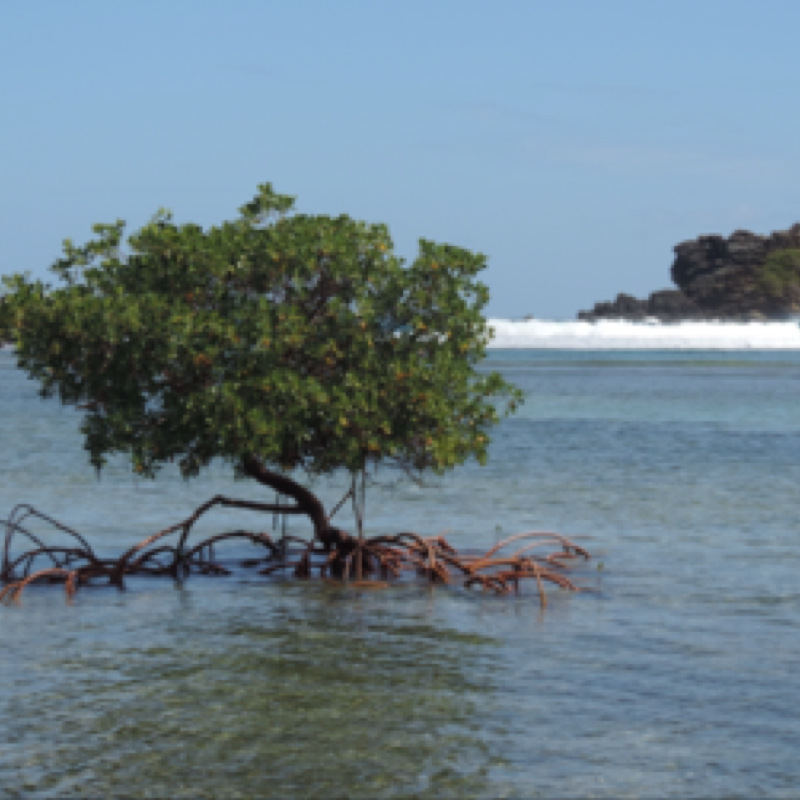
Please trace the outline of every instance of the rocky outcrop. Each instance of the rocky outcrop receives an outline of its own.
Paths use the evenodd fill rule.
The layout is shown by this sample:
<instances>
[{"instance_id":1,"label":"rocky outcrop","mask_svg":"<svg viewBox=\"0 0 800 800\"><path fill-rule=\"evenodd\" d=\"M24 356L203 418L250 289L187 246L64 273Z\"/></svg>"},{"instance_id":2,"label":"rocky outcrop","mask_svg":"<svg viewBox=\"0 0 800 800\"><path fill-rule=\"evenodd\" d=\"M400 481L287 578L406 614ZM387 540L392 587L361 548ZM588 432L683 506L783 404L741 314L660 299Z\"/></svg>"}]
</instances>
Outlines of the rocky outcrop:
<instances>
[{"instance_id":1,"label":"rocky outcrop","mask_svg":"<svg viewBox=\"0 0 800 800\"><path fill-rule=\"evenodd\" d=\"M592 321L602 318L621 318L635 320L644 319L647 315L647 301L638 299L631 295L619 293L614 301L596 303L591 311L580 311L577 318L586 321Z\"/></svg>"},{"instance_id":2,"label":"rocky outcrop","mask_svg":"<svg viewBox=\"0 0 800 800\"><path fill-rule=\"evenodd\" d=\"M577 318L586 321L594 321L604 318L626 319L635 321L653 318L668 322L703 318L703 314L696 304L679 290L665 289L653 293L646 299L641 300L627 294L618 294L614 301L597 303L591 311L580 311Z\"/></svg>"},{"instance_id":3,"label":"rocky outcrop","mask_svg":"<svg viewBox=\"0 0 800 800\"><path fill-rule=\"evenodd\" d=\"M678 289L666 289L652 293L648 299L648 315L666 321L674 321L682 319L693 319L702 318L703 312L695 302Z\"/></svg>"},{"instance_id":4,"label":"rocky outcrop","mask_svg":"<svg viewBox=\"0 0 800 800\"><path fill-rule=\"evenodd\" d=\"M620 293L614 301L597 303L590 311L580 311L577 318L592 321L603 318L617 318L639 320L650 317L665 321L678 321L686 319L719 319L746 320L780 318L800 313L800 222L788 230L775 232L768 236L760 236L744 230L735 231L728 239L714 234L676 244L671 276L678 289L657 291L644 300Z\"/></svg>"},{"instance_id":5,"label":"rocky outcrop","mask_svg":"<svg viewBox=\"0 0 800 800\"><path fill-rule=\"evenodd\" d=\"M674 283L704 311L723 317L758 314L768 317L779 317L800 312L800 273L794 281L788 271L775 268L776 256L800 249L800 223L788 230L775 232L768 236L761 236L740 229L726 239L720 236L704 236L679 244L674 248L676 255L671 271Z\"/></svg>"}]
</instances>

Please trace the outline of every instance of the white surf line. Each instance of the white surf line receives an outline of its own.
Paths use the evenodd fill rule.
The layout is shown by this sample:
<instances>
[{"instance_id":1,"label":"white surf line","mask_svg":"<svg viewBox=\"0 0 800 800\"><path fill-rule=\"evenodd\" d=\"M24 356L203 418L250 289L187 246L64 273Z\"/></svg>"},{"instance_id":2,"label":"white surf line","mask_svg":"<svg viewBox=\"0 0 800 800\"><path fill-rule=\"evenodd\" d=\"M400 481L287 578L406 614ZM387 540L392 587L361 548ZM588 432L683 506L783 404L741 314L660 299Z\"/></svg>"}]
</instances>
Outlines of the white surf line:
<instances>
[{"instance_id":1,"label":"white surf line","mask_svg":"<svg viewBox=\"0 0 800 800\"><path fill-rule=\"evenodd\" d=\"M699 322L661 323L656 321L638 322L619 320L603 320L593 323L578 321L559 322L543 320L516 321L491 318L488 323L496 334L488 346L493 349L516 348L540 349L639 350L800 350L800 324L796 321L735 323L731 322Z\"/></svg>"}]
</instances>

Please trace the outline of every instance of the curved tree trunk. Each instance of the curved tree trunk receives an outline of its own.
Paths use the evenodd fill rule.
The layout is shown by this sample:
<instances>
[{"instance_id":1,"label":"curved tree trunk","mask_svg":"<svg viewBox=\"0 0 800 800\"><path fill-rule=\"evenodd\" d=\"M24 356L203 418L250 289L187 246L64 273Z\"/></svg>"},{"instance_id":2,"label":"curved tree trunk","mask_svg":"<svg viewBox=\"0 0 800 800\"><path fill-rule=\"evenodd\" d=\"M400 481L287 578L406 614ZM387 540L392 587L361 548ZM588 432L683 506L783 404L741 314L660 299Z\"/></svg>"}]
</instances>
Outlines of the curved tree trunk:
<instances>
[{"instance_id":1,"label":"curved tree trunk","mask_svg":"<svg viewBox=\"0 0 800 800\"><path fill-rule=\"evenodd\" d=\"M263 485L293 499L297 505L297 512L305 514L312 522L316 537L326 550L354 541L350 535L338 528L331 526L322 503L316 495L289 477L266 468L256 456L251 455L242 460L243 472Z\"/></svg>"}]
</instances>

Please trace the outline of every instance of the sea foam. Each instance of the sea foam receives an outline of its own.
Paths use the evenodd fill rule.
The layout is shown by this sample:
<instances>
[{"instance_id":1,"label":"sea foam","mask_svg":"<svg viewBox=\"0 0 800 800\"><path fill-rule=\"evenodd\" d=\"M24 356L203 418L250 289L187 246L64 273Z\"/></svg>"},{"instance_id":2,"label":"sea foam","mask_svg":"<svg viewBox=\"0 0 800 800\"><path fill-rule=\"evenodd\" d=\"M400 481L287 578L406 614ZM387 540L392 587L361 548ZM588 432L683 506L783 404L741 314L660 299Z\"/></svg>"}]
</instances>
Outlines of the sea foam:
<instances>
[{"instance_id":1,"label":"sea foam","mask_svg":"<svg viewBox=\"0 0 800 800\"><path fill-rule=\"evenodd\" d=\"M488 323L495 333L489 347L496 349L513 348L544 349L614 350L800 350L800 324L796 321L749 322L745 323L709 321L699 322L663 323L653 320L634 322L619 320L601 320L596 322L531 320L518 321L491 318Z\"/></svg>"}]
</instances>

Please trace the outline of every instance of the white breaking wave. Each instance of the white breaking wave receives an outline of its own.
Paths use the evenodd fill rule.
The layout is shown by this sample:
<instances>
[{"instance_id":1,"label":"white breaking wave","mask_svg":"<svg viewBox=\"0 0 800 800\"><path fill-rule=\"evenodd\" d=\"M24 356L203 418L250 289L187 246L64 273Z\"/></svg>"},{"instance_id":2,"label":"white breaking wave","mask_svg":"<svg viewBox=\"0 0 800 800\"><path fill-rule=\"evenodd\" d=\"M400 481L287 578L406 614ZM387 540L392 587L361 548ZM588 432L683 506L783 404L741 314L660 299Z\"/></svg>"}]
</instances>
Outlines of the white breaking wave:
<instances>
[{"instance_id":1,"label":"white breaking wave","mask_svg":"<svg viewBox=\"0 0 800 800\"><path fill-rule=\"evenodd\" d=\"M738 323L709 321L699 322L661 323L657 321L632 322L621 320L603 320L593 323L578 321L561 322L542 320L515 321L490 318L489 325L496 333L489 346L494 349L512 348L600 350L800 350L800 324L796 321Z\"/></svg>"}]
</instances>

